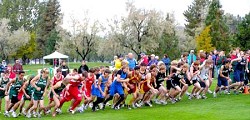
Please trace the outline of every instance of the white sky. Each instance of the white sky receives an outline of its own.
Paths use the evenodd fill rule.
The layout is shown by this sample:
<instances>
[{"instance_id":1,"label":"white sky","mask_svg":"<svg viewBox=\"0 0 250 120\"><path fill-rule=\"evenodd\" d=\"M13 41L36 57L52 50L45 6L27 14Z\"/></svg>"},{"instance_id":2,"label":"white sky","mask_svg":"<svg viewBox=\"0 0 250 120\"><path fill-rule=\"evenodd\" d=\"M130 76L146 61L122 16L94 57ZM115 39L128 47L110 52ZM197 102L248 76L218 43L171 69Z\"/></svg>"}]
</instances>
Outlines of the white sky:
<instances>
[{"instance_id":1,"label":"white sky","mask_svg":"<svg viewBox=\"0 0 250 120\"><path fill-rule=\"evenodd\" d=\"M105 24L106 20L109 19L114 18L114 16L124 16L126 12L126 8L125 10L126 5L125 4L127 0L59 0L61 5L61 10L64 15L63 26L63 28L70 30L71 28L71 20L70 18L71 16L79 20L83 20L84 14L83 16L84 11L88 11L88 14L92 21L93 20L98 20L103 24ZM151 9L162 10L160 11L174 13L177 23L181 25L184 25L185 21L185 16L184 18L183 13L188 7L189 4L190 6L193 0L134 0L135 2L136 7L140 8ZM222 5L222 9L225 10L225 13L230 13L236 16L236 15L245 16L245 14L249 13L250 11L250 0L220 0Z\"/></svg>"}]
</instances>

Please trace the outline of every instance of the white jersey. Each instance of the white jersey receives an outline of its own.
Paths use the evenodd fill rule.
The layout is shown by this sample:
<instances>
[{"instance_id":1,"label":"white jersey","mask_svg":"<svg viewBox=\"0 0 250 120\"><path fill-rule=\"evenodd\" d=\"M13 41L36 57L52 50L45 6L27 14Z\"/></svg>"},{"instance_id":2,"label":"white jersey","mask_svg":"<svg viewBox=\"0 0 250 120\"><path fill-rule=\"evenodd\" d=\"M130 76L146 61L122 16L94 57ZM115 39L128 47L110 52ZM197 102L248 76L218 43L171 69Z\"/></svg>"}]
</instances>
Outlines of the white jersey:
<instances>
[{"instance_id":1,"label":"white jersey","mask_svg":"<svg viewBox=\"0 0 250 120\"><path fill-rule=\"evenodd\" d=\"M201 70L200 72L200 76L203 80L207 80L208 78L209 71L210 67L206 67L204 66Z\"/></svg>"}]
</instances>

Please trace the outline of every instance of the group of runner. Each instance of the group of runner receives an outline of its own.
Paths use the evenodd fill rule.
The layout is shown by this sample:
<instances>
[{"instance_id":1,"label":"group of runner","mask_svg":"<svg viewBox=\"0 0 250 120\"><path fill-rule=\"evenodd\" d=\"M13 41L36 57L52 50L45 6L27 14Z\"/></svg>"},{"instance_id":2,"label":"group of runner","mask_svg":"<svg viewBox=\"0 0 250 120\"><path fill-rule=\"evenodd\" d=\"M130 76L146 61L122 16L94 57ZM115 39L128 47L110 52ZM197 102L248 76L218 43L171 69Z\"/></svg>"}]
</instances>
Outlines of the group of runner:
<instances>
[{"instance_id":1,"label":"group of runner","mask_svg":"<svg viewBox=\"0 0 250 120\"><path fill-rule=\"evenodd\" d=\"M30 76L27 81L24 77L25 73L26 72L20 71L15 79L9 79L10 70L6 70L2 75L0 82L0 100L5 99L4 115L7 117L17 117L20 115L24 115L29 118L34 117L41 117L42 114L52 114L52 116L62 113L62 108L65 102L71 101L71 104L67 111L71 113L80 112L80 113L89 108L93 111L104 110L111 104L111 108L117 110L123 107L129 109L134 109L146 106L153 107L152 103L166 105L169 100L173 104L181 100L185 94L190 99L207 99L207 93L212 93L215 98L220 90L228 94L233 90L236 95L240 89L248 86L250 64L248 64L250 51L232 51L231 55L237 56L233 58L229 57L223 61L221 65L217 67L219 71L215 70L216 67L211 55L209 54L199 53L200 59L198 58L190 63L186 59L187 55L182 55L182 57L179 61L173 60L169 66L161 62L154 64L148 65L142 62L133 68L131 69L128 64L128 61L122 59L120 69L116 69L112 71L107 67L102 66L100 67L92 68L79 74L76 68L73 71L64 77L60 68L58 68L54 77L49 80L49 71L45 67L37 76ZM219 78L214 92L211 92L210 87L213 81L213 72ZM49 103L46 107L44 101L45 96L49 98ZM16 113L19 107L19 114ZM28 106L24 104L28 101Z\"/></svg>"}]
</instances>

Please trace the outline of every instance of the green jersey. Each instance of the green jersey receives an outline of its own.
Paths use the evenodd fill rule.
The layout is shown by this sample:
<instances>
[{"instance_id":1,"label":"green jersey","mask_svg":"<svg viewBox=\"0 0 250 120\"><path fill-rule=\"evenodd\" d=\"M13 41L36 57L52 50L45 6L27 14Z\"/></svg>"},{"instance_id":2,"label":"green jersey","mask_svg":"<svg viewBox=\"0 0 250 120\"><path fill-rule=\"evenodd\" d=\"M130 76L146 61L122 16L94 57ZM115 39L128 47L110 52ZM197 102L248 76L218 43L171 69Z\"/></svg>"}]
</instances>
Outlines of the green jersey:
<instances>
[{"instance_id":1,"label":"green jersey","mask_svg":"<svg viewBox=\"0 0 250 120\"><path fill-rule=\"evenodd\" d=\"M9 79L5 80L2 78L0 85L0 88L6 89L7 84L9 81ZM0 99L5 97L5 90L0 90Z\"/></svg>"},{"instance_id":2,"label":"green jersey","mask_svg":"<svg viewBox=\"0 0 250 120\"><path fill-rule=\"evenodd\" d=\"M31 95L33 91L33 88L30 83L32 81L29 81L29 82L25 90L25 91L27 95Z\"/></svg>"},{"instance_id":3,"label":"green jersey","mask_svg":"<svg viewBox=\"0 0 250 120\"><path fill-rule=\"evenodd\" d=\"M18 78L16 78L16 82L13 84L12 85L10 90L10 94L13 96L17 96L18 92L21 88L23 84L24 81L22 80L18 80Z\"/></svg>"},{"instance_id":4,"label":"green jersey","mask_svg":"<svg viewBox=\"0 0 250 120\"><path fill-rule=\"evenodd\" d=\"M43 94L45 90L45 88L47 85L47 79L48 78L44 79L42 77L41 75L40 78L36 83L36 86L41 88L40 91L37 91L35 88L34 94Z\"/></svg>"},{"instance_id":5,"label":"green jersey","mask_svg":"<svg viewBox=\"0 0 250 120\"><path fill-rule=\"evenodd\" d=\"M5 89L7 85L7 84L9 81L9 79L5 80L2 78L0 85L0 88L4 88Z\"/></svg>"}]
</instances>

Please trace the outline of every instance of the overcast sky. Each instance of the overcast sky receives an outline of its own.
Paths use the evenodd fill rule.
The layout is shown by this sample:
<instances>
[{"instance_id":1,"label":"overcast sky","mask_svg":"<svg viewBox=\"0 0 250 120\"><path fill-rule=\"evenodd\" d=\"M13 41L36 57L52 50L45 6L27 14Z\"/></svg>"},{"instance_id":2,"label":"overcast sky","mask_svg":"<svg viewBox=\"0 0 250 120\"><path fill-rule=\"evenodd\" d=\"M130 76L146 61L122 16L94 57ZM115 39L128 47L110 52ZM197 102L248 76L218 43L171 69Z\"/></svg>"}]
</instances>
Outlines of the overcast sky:
<instances>
[{"instance_id":1,"label":"overcast sky","mask_svg":"<svg viewBox=\"0 0 250 120\"><path fill-rule=\"evenodd\" d=\"M83 19L83 12L87 10L90 18L91 16L91 20L98 20L104 24L105 24L106 20L109 19L113 18L115 16L124 16L126 12L125 9L125 4L127 0L59 0L61 5L61 10L64 15L63 26L65 28L70 30L70 18L71 16L79 20ZM184 11L189 7L187 6L191 4L193 0L134 0L135 2L136 7L140 8L161 10L166 13L167 12L174 13L177 24L184 25L185 21L183 14ZM222 9L224 9L226 13L230 13L236 16L237 15L243 16L248 13L250 12L250 0L220 0L222 5Z\"/></svg>"}]
</instances>

